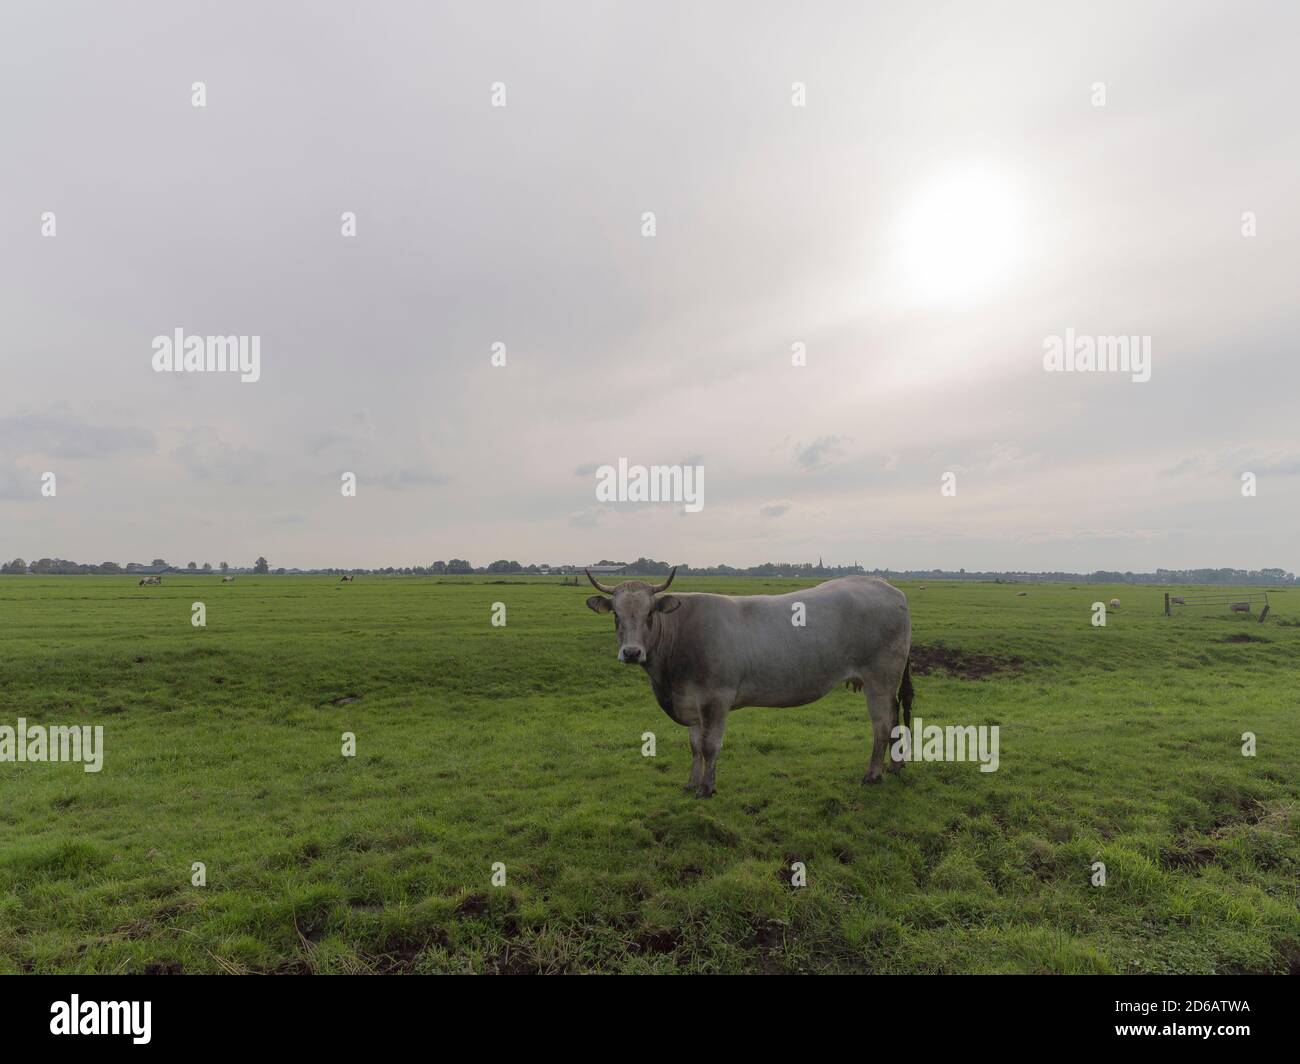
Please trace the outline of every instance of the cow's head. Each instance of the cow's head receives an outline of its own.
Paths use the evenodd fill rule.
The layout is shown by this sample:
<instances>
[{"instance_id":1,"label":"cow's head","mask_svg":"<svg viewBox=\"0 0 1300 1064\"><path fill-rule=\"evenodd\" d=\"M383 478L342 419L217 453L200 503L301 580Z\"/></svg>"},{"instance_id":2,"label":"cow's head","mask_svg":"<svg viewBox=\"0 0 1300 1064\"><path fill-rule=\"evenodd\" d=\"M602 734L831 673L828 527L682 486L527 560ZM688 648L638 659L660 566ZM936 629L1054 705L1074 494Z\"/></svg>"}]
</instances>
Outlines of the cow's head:
<instances>
[{"instance_id":1,"label":"cow's head","mask_svg":"<svg viewBox=\"0 0 1300 1064\"><path fill-rule=\"evenodd\" d=\"M676 571L676 566L662 584L653 585L638 581L626 581L613 588L604 586L587 572L588 578L596 589L604 593L587 598L588 607L598 613L613 613L619 645L618 660L628 664L646 663L651 643L651 632L656 613L669 613L678 608L682 601L675 596L663 594L671 584Z\"/></svg>"}]
</instances>

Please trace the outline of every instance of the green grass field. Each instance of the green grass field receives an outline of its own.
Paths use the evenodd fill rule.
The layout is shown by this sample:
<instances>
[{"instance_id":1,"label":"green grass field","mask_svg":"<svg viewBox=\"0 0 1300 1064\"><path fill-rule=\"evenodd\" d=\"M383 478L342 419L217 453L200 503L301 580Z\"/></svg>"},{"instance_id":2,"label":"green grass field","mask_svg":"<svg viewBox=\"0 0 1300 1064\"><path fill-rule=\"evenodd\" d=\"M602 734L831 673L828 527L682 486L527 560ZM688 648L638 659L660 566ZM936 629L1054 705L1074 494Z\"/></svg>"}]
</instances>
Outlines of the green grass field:
<instances>
[{"instance_id":1,"label":"green grass field","mask_svg":"<svg viewBox=\"0 0 1300 1064\"><path fill-rule=\"evenodd\" d=\"M1001 726L1000 770L982 774L975 764L915 764L876 787L862 787L871 730L862 697L844 689L807 708L738 710L728 725L715 798L700 802L681 793L691 764L685 731L661 713L641 670L616 663L612 622L584 608L589 589L527 579L360 577L348 587L326 578L244 576L224 587L213 577L168 575L157 589L124 577L0 577L0 723L104 725L105 766L97 775L71 764L0 763L0 972L1284 972L1300 968L1300 625L1300 591L1274 593L1266 624L1218 609L1163 618L1162 587L906 583L916 643L985 656L997 669L977 680L940 669L916 676L916 713L928 723ZM679 580L681 589L772 594L801 586L797 581ZM1122 599L1103 629L1091 626L1092 601ZM207 628L190 625L192 602L206 603ZM807 886L789 884L791 862L806 863ZM643 732L657 734L657 757L642 757ZM1105 862L1107 885L1091 886L1092 862ZM508 608L505 628L489 624L496 600ZM356 757L341 756L343 732L356 733ZM1257 757L1241 755L1245 731L1257 735ZM191 885L193 862L206 864L206 886ZM491 884L493 863L505 864L506 885Z\"/></svg>"}]
</instances>

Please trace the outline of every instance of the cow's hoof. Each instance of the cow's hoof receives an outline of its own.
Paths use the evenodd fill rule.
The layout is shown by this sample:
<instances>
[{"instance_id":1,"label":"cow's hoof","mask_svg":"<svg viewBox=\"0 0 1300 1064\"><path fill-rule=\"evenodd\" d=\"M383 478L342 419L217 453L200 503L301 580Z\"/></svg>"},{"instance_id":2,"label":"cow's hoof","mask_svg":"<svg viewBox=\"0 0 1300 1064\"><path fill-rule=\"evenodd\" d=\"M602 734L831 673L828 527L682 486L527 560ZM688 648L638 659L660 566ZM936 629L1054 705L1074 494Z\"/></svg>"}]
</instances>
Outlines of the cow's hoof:
<instances>
[{"instance_id":1,"label":"cow's hoof","mask_svg":"<svg viewBox=\"0 0 1300 1064\"><path fill-rule=\"evenodd\" d=\"M693 792L695 799L705 799L710 798L714 795L715 791L713 788L707 788L702 786L697 788Z\"/></svg>"},{"instance_id":2,"label":"cow's hoof","mask_svg":"<svg viewBox=\"0 0 1300 1064\"><path fill-rule=\"evenodd\" d=\"M899 773L903 772L905 762L901 761L891 761L887 767L886 771L892 773Z\"/></svg>"},{"instance_id":3,"label":"cow's hoof","mask_svg":"<svg viewBox=\"0 0 1300 1064\"><path fill-rule=\"evenodd\" d=\"M877 771L874 775L870 771L862 778L861 783L864 785L870 785L882 783L883 774Z\"/></svg>"}]
</instances>

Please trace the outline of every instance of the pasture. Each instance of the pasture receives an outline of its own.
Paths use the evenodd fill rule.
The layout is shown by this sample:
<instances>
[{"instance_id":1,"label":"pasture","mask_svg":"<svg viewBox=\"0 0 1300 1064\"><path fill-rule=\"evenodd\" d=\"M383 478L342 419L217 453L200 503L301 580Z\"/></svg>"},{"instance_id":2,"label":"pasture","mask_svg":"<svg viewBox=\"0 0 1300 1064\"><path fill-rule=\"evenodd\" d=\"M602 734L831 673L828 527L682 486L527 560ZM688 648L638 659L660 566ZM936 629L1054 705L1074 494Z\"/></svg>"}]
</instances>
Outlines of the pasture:
<instances>
[{"instance_id":1,"label":"pasture","mask_svg":"<svg viewBox=\"0 0 1300 1064\"><path fill-rule=\"evenodd\" d=\"M906 583L918 653L916 714L927 723L1000 726L1000 769L982 774L975 763L914 764L877 787L861 787L871 732L862 696L842 689L806 709L743 709L731 716L712 800L682 794L691 761L685 732L659 710L642 670L617 664L612 623L584 607L591 590L530 578L239 577L169 575L153 589L124 577L0 577L0 723L104 725L104 767L97 775L70 764L0 762L0 971L13 972L1286 972L1300 967L1300 591L1273 593L1268 623L1216 610L1161 616L1165 587ZM783 593L798 581L678 579L676 590ZM1122 599L1103 629L1091 625L1091 603ZM206 628L190 626L192 602L206 603ZM1242 732L1257 735L1257 756L1242 756ZM506 603L506 627L491 626L493 602ZM657 757L641 756L645 731L657 735ZM807 886L790 885L794 861L806 865ZM341 756L343 732L356 734L356 756ZM1090 885L1095 861L1106 864L1106 886ZM191 885L193 862L206 865L206 886ZM505 886L491 884L495 862L505 864Z\"/></svg>"}]
</instances>

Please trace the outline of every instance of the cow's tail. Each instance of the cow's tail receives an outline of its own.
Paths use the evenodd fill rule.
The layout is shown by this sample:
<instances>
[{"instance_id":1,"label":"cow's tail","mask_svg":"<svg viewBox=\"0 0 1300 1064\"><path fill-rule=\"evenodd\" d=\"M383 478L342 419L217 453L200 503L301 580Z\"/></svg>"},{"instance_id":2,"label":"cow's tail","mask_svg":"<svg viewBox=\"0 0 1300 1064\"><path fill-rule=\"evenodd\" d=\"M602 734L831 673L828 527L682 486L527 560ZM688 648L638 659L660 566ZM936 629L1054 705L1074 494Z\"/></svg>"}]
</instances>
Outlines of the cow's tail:
<instances>
[{"instance_id":1,"label":"cow's tail","mask_svg":"<svg viewBox=\"0 0 1300 1064\"><path fill-rule=\"evenodd\" d=\"M901 678L899 689L895 697L896 722L904 724L911 731L912 707L915 694L910 671L910 653Z\"/></svg>"}]
</instances>

